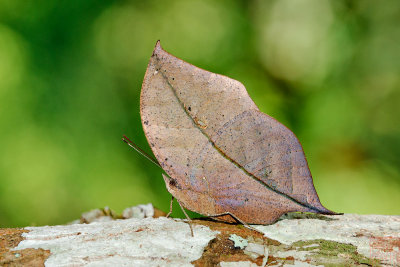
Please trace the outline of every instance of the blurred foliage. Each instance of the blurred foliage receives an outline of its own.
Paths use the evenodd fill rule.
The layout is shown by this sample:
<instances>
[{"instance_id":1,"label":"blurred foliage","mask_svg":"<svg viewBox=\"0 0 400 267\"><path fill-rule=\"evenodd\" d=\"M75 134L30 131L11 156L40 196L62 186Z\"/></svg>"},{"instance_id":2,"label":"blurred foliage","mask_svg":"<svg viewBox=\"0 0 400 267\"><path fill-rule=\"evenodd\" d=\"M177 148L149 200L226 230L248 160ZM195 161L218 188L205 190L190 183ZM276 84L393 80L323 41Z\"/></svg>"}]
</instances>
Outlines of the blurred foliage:
<instances>
[{"instance_id":1,"label":"blurred foliage","mask_svg":"<svg viewBox=\"0 0 400 267\"><path fill-rule=\"evenodd\" d=\"M0 227L65 223L78 217L81 212L107 205L119 212L130 205L151 202L163 210L168 210L170 198L161 176L161 171L120 141L123 133L132 138L145 150L150 151L141 128L139 109L139 94L143 77L156 40L160 39L165 49L191 63L213 72L225 74L242 82L261 110L278 119L294 131L303 144L321 201L326 207L339 212L400 214L400 89L400 2L393 0L383 2L375 1L282 0L278 1L185 0L115 1L106 0L32 1L1 0L0 8ZM182 216L178 208L174 216Z\"/></svg>"}]
</instances>

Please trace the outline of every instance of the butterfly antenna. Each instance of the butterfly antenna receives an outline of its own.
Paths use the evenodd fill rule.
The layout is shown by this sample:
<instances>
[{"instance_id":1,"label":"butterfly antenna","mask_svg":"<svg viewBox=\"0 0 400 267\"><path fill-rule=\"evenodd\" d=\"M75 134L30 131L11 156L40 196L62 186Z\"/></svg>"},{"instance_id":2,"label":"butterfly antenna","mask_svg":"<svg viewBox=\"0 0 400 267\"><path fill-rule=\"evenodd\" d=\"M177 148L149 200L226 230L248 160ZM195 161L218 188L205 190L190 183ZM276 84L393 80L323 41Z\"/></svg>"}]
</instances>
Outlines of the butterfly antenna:
<instances>
[{"instance_id":1,"label":"butterfly antenna","mask_svg":"<svg viewBox=\"0 0 400 267\"><path fill-rule=\"evenodd\" d=\"M123 141L129 145L130 147L134 149L139 153L150 161L157 166L162 169L161 165L159 164L157 160L153 158L136 145L136 144L127 137L124 134L122 140Z\"/></svg>"}]
</instances>

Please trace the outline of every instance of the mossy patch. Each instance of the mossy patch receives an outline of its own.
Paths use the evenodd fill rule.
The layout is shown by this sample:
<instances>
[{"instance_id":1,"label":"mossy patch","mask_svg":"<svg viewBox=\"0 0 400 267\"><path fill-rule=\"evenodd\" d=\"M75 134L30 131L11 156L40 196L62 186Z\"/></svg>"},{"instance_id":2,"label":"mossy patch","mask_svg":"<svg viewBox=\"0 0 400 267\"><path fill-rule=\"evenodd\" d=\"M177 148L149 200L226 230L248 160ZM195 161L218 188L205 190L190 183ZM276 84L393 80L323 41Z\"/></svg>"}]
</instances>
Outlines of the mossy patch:
<instances>
[{"instance_id":1,"label":"mossy patch","mask_svg":"<svg viewBox=\"0 0 400 267\"><path fill-rule=\"evenodd\" d=\"M332 241L320 239L315 240L301 241L295 242L291 245L291 249L299 251L309 251L310 263L317 264L322 264L325 266L336 266L340 265L347 266L357 266L361 264L372 266L380 266L380 260L372 259L358 253L357 251L357 247L351 244L343 243Z\"/></svg>"}]
</instances>

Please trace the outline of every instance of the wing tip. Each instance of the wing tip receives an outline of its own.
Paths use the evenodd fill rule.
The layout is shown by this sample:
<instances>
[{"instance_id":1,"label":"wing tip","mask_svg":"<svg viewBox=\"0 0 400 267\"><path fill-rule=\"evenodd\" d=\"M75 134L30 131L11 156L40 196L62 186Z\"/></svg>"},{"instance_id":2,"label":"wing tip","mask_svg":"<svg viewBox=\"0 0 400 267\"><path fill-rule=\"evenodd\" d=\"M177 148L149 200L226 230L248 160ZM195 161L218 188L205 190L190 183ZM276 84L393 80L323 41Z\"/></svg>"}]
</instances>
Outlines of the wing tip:
<instances>
[{"instance_id":1,"label":"wing tip","mask_svg":"<svg viewBox=\"0 0 400 267\"><path fill-rule=\"evenodd\" d=\"M338 213L325 208L324 206L322 210L320 209L318 213L325 215L342 215L345 213Z\"/></svg>"},{"instance_id":2,"label":"wing tip","mask_svg":"<svg viewBox=\"0 0 400 267\"><path fill-rule=\"evenodd\" d=\"M160 40L157 40L157 41L154 48L153 52L153 56L154 55L160 52L162 49L161 45Z\"/></svg>"}]
</instances>

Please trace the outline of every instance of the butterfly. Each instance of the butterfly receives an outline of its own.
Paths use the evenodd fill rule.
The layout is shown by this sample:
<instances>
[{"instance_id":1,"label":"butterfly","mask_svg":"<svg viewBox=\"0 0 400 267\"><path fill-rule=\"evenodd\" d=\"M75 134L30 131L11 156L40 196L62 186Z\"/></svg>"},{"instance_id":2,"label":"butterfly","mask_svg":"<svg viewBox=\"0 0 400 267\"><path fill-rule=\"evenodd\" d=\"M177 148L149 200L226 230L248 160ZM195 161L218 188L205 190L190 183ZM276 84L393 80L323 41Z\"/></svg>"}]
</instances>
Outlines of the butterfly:
<instances>
[{"instance_id":1,"label":"butterfly","mask_svg":"<svg viewBox=\"0 0 400 267\"><path fill-rule=\"evenodd\" d=\"M301 144L292 131L270 116L260 111L248 94L243 84L228 77L203 70L180 59L163 50L158 40L149 62L141 89L140 110L144 132L156 159L151 157L125 137L125 141L166 172L163 176L167 189L182 207L210 217L229 222L238 221L244 224L269 224L274 222L284 213L296 211L333 215L338 214L325 208L321 203L314 187L312 177Z\"/></svg>"}]
</instances>

